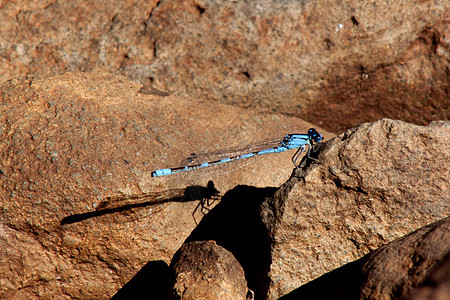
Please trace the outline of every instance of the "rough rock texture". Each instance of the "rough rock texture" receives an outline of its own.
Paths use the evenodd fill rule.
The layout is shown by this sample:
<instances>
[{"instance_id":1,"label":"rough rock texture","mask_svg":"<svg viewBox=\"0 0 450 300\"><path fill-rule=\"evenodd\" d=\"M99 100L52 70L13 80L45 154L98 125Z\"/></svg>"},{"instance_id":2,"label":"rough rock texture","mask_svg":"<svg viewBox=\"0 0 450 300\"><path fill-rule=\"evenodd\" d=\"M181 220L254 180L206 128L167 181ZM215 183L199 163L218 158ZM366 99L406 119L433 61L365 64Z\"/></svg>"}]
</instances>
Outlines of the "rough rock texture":
<instances>
[{"instance_id":1,"label":"rough rock texture","mask_svg":"<svg viewBox=\"0 0 450 300\"><path fill-rule=\"evenodd\" d=\"M199 299L228 299L232 300L236 299L246 299L248 289L243 269L239 263L233 255L222 247L217 245L214 241L198 241L184 244L174 256L170 265L174 278L173 288L173 299L190 299L194 300Z\"/></svg>"},{"instance_id":2,"label":"rough rock texture","mask_svg":"<svg viewBox=\"0 0 450 300\"><path fill-rule=\"evenodd\" d=\"M50 78L19 78L3 83L0 88L0 295L19 293L28 298L38 297L79 298L108 298L150 261L162 260L168 262L195 225L192 214L198 202L182 193L192 185L205 186L210 179L221 192L242 182L254 185L279 185L287 179L292 169L291 152L254 159L254 163L234 172L222 173L200 173L164 178L152 178L149 173L156 168L174 166L192 151L211 150L236 146L282 136L289 132L305 132L311 125L302 120L274 115L259 115L244 109L192 100L149 89L140 90L141 85L111 74L68 73ZM109 196L127 195L141 192L151 192L148 199L130 207L128 202L118 204L111 199L106 203L116 205L109 209L97 210ZM153 205L166 200L170 203Z\"/></svg>"},{"instance_id":3,"label":"rough rock texture","mask_svg":"<svg viewBox=\"0 0 450 300\"><path fill-rule=\"evenodd\" d=\"M450 25L449 21L450 7L448 0L424 1L358 1L354 0L288 1L139 1L87 1L69 2L53 0L33 1L4 1L0 7L0 82L18 75L48 73L53 74L71 70L103 70L120 73L138 82L155 86L173 93L215 100L244 107L299 116L336 132L362 122L387 117L425 124L429 121L449 117L449 96Z\"/></svg>"},{"instance_id":4,"label":"rough rock texture","mask_svg":"<svg viewBox=\"0 0 450 300\"><path fill-rule=\"evenodd\" d=\"M448 191L450 179L450 122L437 122L425 127L386 119L372 123L367 123L350 130L330 141L322 144L318 159L320 163L312 163L307 169L297 173L298 178L293 177L271 198L267 198L262 207L262 215L272 241L271 252L269 298L274 299L331 270L359 258L378 247L421 227L450 215L450 195Z\"/></svg>"},{"instance_id":5,"label":"rough rock texture","mask_svg":"<svg viewBox=\"0 0 450 300\"><path fill-rule=\"evenodd\" d=\"M357 299L450 299L450 218L445 218L386 245L356 261L330 272L284 296L282 300L297 299L346 299L350 300Z\"/></svg>"},{"instance_id":6,"label":"rough rock texture","mask_svg":"<svg viewBox=\"0 0 450 300\"><path fill-rule=\"evenodd\" d=\"M419 287L411 291L409 296L404 298L415 300L431 299L441 300L450 299L450 252L444 259L437 263L435 267L429 272L427 277ZM447 235L450 231L448 228Z\"/></svg>"},{"instance_id":7,"label":"rough rock texture","mask_svg":"<svg viewBox=\"0 0 450 300\"><path fill-rule=\"evenodd\" d=\"M441 263L445 263L448 265L441 267L441 272L443 271L448 275L450 271L446 258L450 253L450 218L447 218L442 221L423 228L378 250L374 253L372 253L363 267L365 275L361 293L361 297L365 299L382 299L395 298L401 295L407 295L411 292L411 288L419 285L424 282L433 269ZM447 285L447 297L450 297L450 291ZM450 279L447 276L447 284Z\"/></svg>"}]
</instances>

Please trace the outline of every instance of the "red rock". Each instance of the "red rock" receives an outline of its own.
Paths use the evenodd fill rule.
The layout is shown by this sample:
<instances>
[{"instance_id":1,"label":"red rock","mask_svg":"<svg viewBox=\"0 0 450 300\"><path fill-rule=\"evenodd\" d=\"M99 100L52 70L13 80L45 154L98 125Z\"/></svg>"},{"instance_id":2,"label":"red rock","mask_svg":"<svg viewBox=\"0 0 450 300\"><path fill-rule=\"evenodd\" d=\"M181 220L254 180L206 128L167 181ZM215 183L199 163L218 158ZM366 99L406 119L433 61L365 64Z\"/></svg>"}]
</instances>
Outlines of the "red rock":
<instances>
[{"instance_id":1,"label":"red rock","mask_svg":"<svg viewBox=\"0 0 450 300\"><path fill-rule=\"evenodd\" d=\"M446 295L446 299L450 298L449 282L449 278L441 275L450 274L448 259L450 252L450 217L422 228L407 236L393 242L370 254L362 269L364 274L363 276L364 280L361 291L361 297L367 299L379 299L398 298L399 296L416 295L412 298L419 298L418 292L411 289L426 283L427 277L435 277L435 283L442 283L442 291L435 294L443 296ZM434 275L432 272L437 266L438 270L434 270Z\"/></svg>"},{"instance_id":2,"label":"red rock","mask_svg":"<svg viewBox=\"0 0 450 300\"><path fill-rule=\"evenodd\" d=\"M318 157L319 163L313 163L303 172L304 177L298 172L299 178L292 177L274 197L263 203L262 214L265 223L273 240L271 254L269 299L275 299L310 281L334 269L357 259L387 243L426 225L450 215L450 199L448 195L450 150L449 143L450 129L449 122L437 122L427 126L419 126L397 121L385 119L372 123L367 123L350 130L323 145Z\"/></svg>"},{"instance_id":3,"label":"red rock","mask_svg":"<svg viewBox=\"0 0 450 300\"><path fill-rule=\"evenodd\" d=\"M427 277L423 281L417 288L410 291L408 297L404 298L413 300L430 299L444 300L450 298L450 254L447 254L446 257L441 260L428 270L427 271ZM442 239L438 243L448 242L448 240ZM449 231L443 234L448 234Z\"/></svg>"},{"instance_id":4,"label":"red rock","mask_svg":"<svg viewBox=\"0 0 450 300\"><path fill-rule=\"evenodd\" d=\"M248 291L243 269L233 255L213 241L198 241L184 244L174 256L170 266L174 275L173 291L175 299L245 299Z\"/></svg>"},{"instance_id":5,"label":"red rock","mask_svg":"<svg viewBox=\"0 0 450 300\"><path fill-rule=\"evenodd\" d=\"M450 286L449 282L450 266L450 217L442 220L421 228L414 232L398 239L372 252L360 259L328 273L281 298L282 300L310 298L323 299L450 299Z\"/></svg>"},{"instance_id":6,"label":"red rock","mask_svg":"<svg viewBox=\"0 0 450 300\"><path fill-rule=\"evenodd\" d=\"M282 113L301 117L336 133L363 122L388 117L423 124L433 120L449 118L449 93L448 68L450 35L448 0L433 1L395 1L378 3L354 1L274 1L270 2L252 1L132 1L86 2L25 1L4 3L0 12L0 47L2 55L0 62L0 83L17 75L56 74L67 71L81 71L103 70L122 74L137 82L154 85L173 94L206 99L261 111Z\"/></svg>"}]
</instances>

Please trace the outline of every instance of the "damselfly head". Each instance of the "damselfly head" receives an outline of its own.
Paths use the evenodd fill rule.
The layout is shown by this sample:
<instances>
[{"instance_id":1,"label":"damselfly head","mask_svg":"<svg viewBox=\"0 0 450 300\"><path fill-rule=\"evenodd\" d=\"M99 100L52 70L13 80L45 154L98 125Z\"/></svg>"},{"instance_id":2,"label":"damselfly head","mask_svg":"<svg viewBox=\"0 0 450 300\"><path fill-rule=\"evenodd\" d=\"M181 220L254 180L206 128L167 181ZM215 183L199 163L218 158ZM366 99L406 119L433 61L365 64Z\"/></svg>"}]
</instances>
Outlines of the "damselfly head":
<instances>
[{"instance_id":1,"label":"damselfly head","mask_svg":"<svg viewBox=\"0 0 450 300\"><path fill-rule=\"evenodd\" d=\"M308 135L314 142L318 143L322 140L322 136L321 135L316 129L312 128L311 127L308 131Z\"/></svg>"}]
</instances>

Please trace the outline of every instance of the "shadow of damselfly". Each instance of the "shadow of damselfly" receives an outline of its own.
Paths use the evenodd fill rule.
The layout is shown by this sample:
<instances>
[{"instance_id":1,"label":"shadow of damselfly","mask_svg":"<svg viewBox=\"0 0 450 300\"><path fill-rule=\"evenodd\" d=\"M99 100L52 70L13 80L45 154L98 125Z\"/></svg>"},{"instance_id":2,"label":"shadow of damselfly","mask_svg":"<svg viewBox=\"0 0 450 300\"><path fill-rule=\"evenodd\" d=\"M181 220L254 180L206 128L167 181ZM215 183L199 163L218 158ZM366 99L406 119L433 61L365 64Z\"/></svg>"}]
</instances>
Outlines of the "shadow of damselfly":
<instances>
[{"instance_id":1,"label":"shadow of damselfly","mask_svg":"<svg viewBox=\"0 0 450 300\"><path fill-rule=\"evenodd\" d=\"M202 213L205 214L210 210L210 206L217 200L221 198L219 191L215 187L213 181L209 181L206 186L196 186L198 185L189 186L183 189L173 189L156 192L152 192L129 195L109 196L98 205L95 211L71 215L64 218L60 221L60 225L75 223L96 217L108 214L118 213L149 206L171 202L179 202L200 201L192 213L195 223L198 224L195 218L195 214L199 208Z\"/></svg>"}]
</instances>

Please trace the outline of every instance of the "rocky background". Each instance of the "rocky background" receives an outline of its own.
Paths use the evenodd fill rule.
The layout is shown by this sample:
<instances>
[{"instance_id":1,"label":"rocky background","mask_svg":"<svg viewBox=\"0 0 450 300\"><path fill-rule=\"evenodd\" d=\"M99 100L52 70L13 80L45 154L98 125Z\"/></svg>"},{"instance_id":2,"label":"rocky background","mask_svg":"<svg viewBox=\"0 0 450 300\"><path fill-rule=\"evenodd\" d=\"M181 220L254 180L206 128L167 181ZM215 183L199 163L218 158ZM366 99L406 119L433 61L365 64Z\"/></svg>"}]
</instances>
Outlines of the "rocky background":
<instances>
[{"instance_id":1,"label":"rocky background","mask_svg":"<svg viewBox=\"0 0 450 300\"><path fill-rule=\"evenodd\" d=\"M319 299L450 299L450 195L449 191L450 129L449 118L450 38L450 5L448 1L115 1L2 1L0 10L0 298L5 299L126 299L179 297L183 299ZM291 152L262 156L240 164L158 178L149 175L155 169L174 166L192 152L243 146L295 132L304 133L312 126L326 137L302 163L302 168L292 171Z\"/></svg>"},{"instance_id":2,"label":"rocky background","mask_svg":"<svg viewBox=\"0 0 450 300\"><path fill-rule=\"evenodd\" d=\"M71 71L106 71L123 75L140 84L150 84L171 93L249 108L259 112L276 112L299 117L336 133L361 123L388 117L425 125L432 120L448 118L449 4L447 0L425 1L266 1L81 1L3 1L0 11L0 81L27 74L55 74Z\"/></svg>"}]
</instances>

